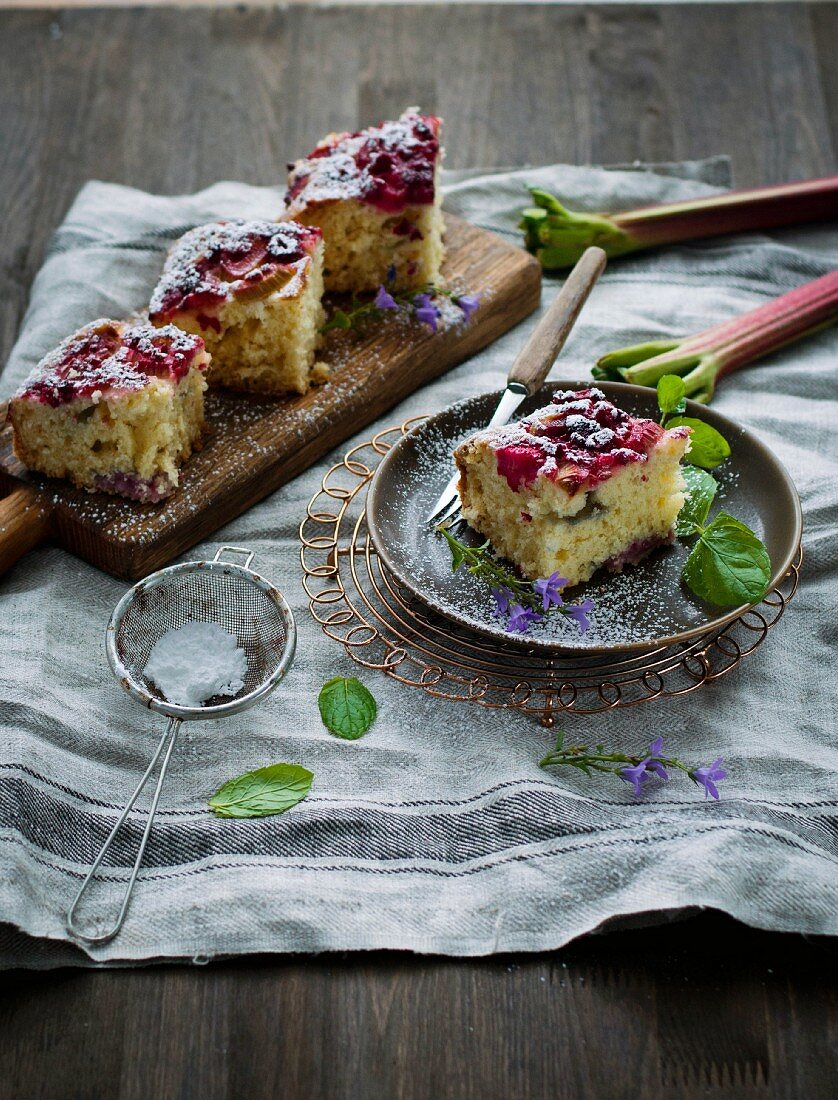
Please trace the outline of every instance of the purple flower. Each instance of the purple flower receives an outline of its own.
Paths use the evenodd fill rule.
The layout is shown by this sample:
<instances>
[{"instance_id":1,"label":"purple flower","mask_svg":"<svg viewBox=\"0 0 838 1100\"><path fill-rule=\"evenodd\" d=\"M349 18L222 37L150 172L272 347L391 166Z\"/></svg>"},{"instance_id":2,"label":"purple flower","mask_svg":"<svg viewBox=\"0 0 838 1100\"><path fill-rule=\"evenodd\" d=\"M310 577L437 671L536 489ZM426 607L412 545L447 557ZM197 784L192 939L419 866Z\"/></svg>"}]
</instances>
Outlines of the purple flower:
<instances>
[{"instance_id":1,"label":"purple flower","mask_svg":"<svg viewBox=\"0 0 838 1100\"><path fill-rule=\"evenodd\" d=\"M502 617L508 613L510 606L510 602L513 594L509 588L505 587L499 588L492 588L491 593L496 605L495 613L497 617Z\"/></svg>"},{"instance_id":2,"label":"purple flower","mask_svg":"<svg viewBox=\"0 0 838 1100\"><path fill-rule=\"evenodd\" d=\"M709 793L714 799L719 800L719 793L715 783L727 777L728 773L721 767L723 760L720 756L709 766L695 769L690 775L698 784L704 787L705 793L705 800Z\"/></svg>"},{"instance_id":3,"label":"purple flower","mask_svg":"<svg viewBox=\"0 0 838 1100\"><path fill-rule=\"evenodd\" d=\"M456 298L456 303L464 315L464 320L468 321L471 316L479 306L480 300L480 295L463 295Z\"/></svg>"},{"instance_id":4,"label":"purple flower","mask_svg":"<svg viewBox=\"0 0 838 1100\"><path fill-rule=\"evenodd\" d=\"M647 770L647 766L650 762L648 758L636 765L623 767L618 773L621 779L632 784L634 788L635 795L639 797L642 793L642 784L650 778Z\"/></svg>"},{"instance_id":5,"label":"purple flower","mask_svg":"<svg viewBox=\"0 0 838 1100\"><path fill-rule=\"evenodd\" d=\"M573 605L565 605L564 610L566 614L577 622L581 634L584 634L588 629L590 625L588 614L593 608L594 604L592 600L586 599L579 604Z\"/></svg>"},{"instance_id":6,"label":"purple flower","mask_svg":"<svg viewBox=\"0 0 838 1100\"><path fill-rule=\"evenodd\" d=\"M421 322L428 325L434 333L437 331L440 310L433 304L429 295L424 293L415 296L413 300L414 312L416 318Z\"/></svg>"},{"instance_id":7,"label":"purple flower","mask_svg":"<svg viewBox=\"0 0 838 1100\"><path fill-rule=\"evenodd\" d=\"M390 264L387 269L386 275L386 279L387 283L392 285L396 279L396 268L395 264Z\"/></svg>"},{"instance_id":8,"label":"purple flower","mask_svg":"<svg viewBox=\"0 0 838 1100\"><path fill-rule=\"evenodd\" d=\"M540 578L533 581L533 589L542 599L543 608L546 612L551 606L561 606L563 602L560 590L568 583L566 578L562 578L557 571L545 579Z\"/></svg>"},{"instance_id":9,"label":"purple flower","mask_svg":"<svg viewBox=\"0 0 838 1100\"><path fill-rule=\"evenodd\" d=\"M649 775L656 774L660 779L665 781L669 779L669 775L661 762L655 759L648 759L646 766L646 770Z\"/></svg>"},{"instance_id":10,"label":"purple flower","mask_svg":"<svg viewBox=\"0 0 838 1100\"><path fill-rule=\"evenodd\" d=\"M665 781L669 779L669 775L659 758L662 754L663 750L663 737L658 737L651 742L649 749L649 756L646 766L647 773L657 775L660 779Z\"/></svg>"},{"instance_id":11,"label":"purple flower","mask_svg":"<svg viewBox=\"0 0 838 1100\"><path fill-rule=\"evenodd\" d=\"M378 288L376 296L373 303L376 308L382 310L395 310L399 309L398 303L394 299L387 291L383 285Z\"/></svg>"},{"instance_id":12,"label":"purple flower","mask_svg":"<svg viewBox=\"0 0 838 1100\"><path fill-rule=\"evenodd\" d=\"M509 619L506 628L507 632L526 633L531 623L541 621L542 616L533 610L517 603L509 609Z\"/></svg>"}]
</instances>

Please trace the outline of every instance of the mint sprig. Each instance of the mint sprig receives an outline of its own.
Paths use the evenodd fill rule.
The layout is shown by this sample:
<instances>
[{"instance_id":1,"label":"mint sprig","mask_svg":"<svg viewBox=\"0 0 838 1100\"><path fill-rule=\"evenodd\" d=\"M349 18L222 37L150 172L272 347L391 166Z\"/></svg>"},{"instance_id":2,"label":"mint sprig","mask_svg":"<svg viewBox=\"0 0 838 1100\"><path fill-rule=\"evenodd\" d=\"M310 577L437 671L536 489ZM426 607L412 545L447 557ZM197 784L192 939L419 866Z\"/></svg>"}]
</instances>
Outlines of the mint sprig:
<instances>
[{"instance_id":1,"label":"mint sprig","mask_svg":"<svg viewBox=\"0 0 838 1100\"><path fill-rule=\"evenodd\" d=\"M699 536L682 570L682 578L695 595L713 605L724 607L755 603L765 595L771 576L770 559L765 545L749 527L726 512L720 512L710 523L706 523L719 484L707 471L721 465L731 453L727 440L715 429L701 420L680 415L685 405L685 384L678 375L664 375L657 383L658 404L661 412L661 425L668 429L683 426L691 428L690 445L683 469L688 495L676 520L676 534L682 538Z\"/></svg>"},{"instance_id":2,"label":"mint sprig","mask_svg":"<svg viewBox=\"0 0 838 1100\"><path fill-rule=\"evenodd\" d=\"M326 682L321 689L318 698L318 704L322 720L329 731L336 736L348 740L355 740L361 737L371 726L377 714L377 704L371 693L357 678L336 676Z\"/></svg>"},{"instance_id":3,"label":"mint sprig","mask_svg":"<svg viewBox=\"0 0 838 1100\"><path fill-rule=\"evenodd\" d=\"M757 602L764 596L771 576L770 560L765 546L750 528L727 513L721 511L708 526L699 528L697 542L684 566L682 577L694 593L709 603L720 606L736 606Z\"/></svg>"},{"instance_id":4,"label":"mint sprig","mask_svg":"<svg viewBox=\"0 0 838 1100\"><path fill-rule=\"evenodd\" d=\"M277 763L244 774L225 783L209 801L209 807L217 817L247 819L280 814L298 804L309 792L314 777L312 772L300 765L285 763Z\"/></svg>"},{"instance_id":5,"label":"mint sprig","mask_svg":"<svg viewBox=\"0 0 838 1100\"><path fill-rule=\"evenodd\" d=\"M718 484L712 475L696 466L686 465L681 469L688 489L686 499L678 515L676 523L676 536L687 537L698 533L706 521L718 488Z\"/></svg>"},{"instance_id":6,"label":"mint sprig","mask_svg":"<svg viewBox=\"0 0 838 1100\"><path fill-rule=\"evenodd\" d=\"M676 416L668 419L664 425L668 429L682 426L691 428L690 447L686 460L691 464L706 469L714 469L723 463L731 454L730 446L726 439L715 429L700 419L683 416Z\"/></svg>"},{"instance_id":7,"label":"mint sprig","mask_svg":"<svg viewBox=\"0 0 838 1100\"><path fill-rule=\"evenodd\" d=\"M657 387L657 398L659 407L662 414L661 425L667 415L682 415L686 409L686 388L682 378L676 375L667 375L659 380Z\"/></svg>"}]
</instances>

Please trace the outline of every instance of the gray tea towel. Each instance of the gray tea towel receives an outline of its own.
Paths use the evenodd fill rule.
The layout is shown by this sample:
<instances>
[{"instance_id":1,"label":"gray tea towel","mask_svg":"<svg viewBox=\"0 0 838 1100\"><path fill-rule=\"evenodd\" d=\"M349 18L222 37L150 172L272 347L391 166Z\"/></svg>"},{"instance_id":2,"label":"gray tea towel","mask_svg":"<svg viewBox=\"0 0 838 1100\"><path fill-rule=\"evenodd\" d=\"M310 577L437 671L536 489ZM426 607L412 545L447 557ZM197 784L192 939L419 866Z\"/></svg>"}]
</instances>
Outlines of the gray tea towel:
<instances>
[{"instance_id":1,"label":"gray tea towel","mask_svg":"<svg viewBox=\"0 0 838 1100\"><path fill-rule=\"evenodd\" d=\"M649 790L641 800L619 779L539 770L550 736L532 718L443 701L369 671L359 673L380 704L371 732L355 743L334 739L320 723L316 694L327 677L360 671L311 619L301 585L297 528L327 462L294 480L187 556L210 555L223 541L253 548L258 568L284 591L298 616L298 656L288 678L266 703L229 720L185 725L128 918L116 940L88 954L99 962L202 958L251 952L304 952L388 948L457 955L554 948L615 918L712 905L758 927L822 934L838 931L838 884L835 636L838 499L836 337L833 329L725 379L714 405L758 434L790 469L804 502L806 558L800 591L767 641L726 678L689 696L566 723L572 736L638 752L659 734L672 753L697 764L722 756L730 773L717 804L684 779ZM40 967L89 957L69 944L63 917L82 875L148 760L164 722L132 703L106 667L104 628L126 585L55 547L38 548L0 581L0 962ZM31 305L2 381L6 395L43 353L73 328L99 315L125 316L146 304L169 243L189 226L219 216L276 214L278 191L225 182L193 196L163 197L93 182L76 199L33 286ZM610 264L553 374L583 378L597 355L635 341L693 332L753 307L838 265L838 231L824 226L685 244ZM612 170L564 166L448 177L447 209L513 239L525 181L540 183L582 208L610 209L701 195L729 182L725 160L710 163ZM283 816L247 821L214 819L206 800L227 778L276 761L302 762L316 775L310 796ZM500 386L535 317L483 353L412 396L376 426L380 428ZM139 808L109 862L94 908L104 913L124 884L146 812ZM550 301L559 283L547 279L543 298Z\"/></svg>"}]
</instances>

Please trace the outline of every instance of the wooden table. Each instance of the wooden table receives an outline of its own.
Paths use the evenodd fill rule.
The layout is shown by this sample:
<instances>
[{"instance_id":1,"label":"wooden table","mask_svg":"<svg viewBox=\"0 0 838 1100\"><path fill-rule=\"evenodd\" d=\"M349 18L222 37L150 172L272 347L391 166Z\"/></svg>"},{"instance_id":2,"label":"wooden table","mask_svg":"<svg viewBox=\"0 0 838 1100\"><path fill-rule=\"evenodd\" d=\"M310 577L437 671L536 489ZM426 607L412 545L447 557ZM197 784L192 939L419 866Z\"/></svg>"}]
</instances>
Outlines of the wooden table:
<instances>
[{"instance_id":1,"label":"wooden table","mask_svg":"<svg viewBox=\"0 0 838 1100\"><path fill-rule=\"evenodd\" d=\"M804 5L310 8L193 10L23 11L0 13L0 193L3 197L0 350L4 360L23 316L29 287L51 233L80 185L91 176L164 192L189 191L223 178L275 183L289 154L303 152L320 133L389 115L414 102L446 116L450 166L667 160L730 152L742 186L836 171L838 4ZM749 930L720 915L706 914L663 928L590 937L556 954L461 961L390 955L250 960L201 968L153 968L139 971L15 973L0 978L0 1097L414 1097L628 1097L717 1096L816 1098L837 1095L833 944Z\"/></svg>"}]
</instances>

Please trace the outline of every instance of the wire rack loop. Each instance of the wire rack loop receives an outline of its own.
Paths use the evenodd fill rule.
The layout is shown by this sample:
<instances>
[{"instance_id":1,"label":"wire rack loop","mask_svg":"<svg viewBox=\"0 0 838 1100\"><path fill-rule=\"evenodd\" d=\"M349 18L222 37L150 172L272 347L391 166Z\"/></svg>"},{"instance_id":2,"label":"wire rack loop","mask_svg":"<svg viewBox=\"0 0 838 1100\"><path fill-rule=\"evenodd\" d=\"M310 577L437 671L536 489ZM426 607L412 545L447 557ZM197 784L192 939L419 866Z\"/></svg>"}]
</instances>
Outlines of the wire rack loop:
<instances>
[{"instance_id":1,"label":"wire rack loop","mask_svg":"<svg viewBox=\"0 0 838 1100\"><path fill-rule=\"evenodd\" d=\"M341 461L327 470L299 528L303 582L311 613L328 637L342 645L355 662L436 697L533 715L549 728L560 714L584 716L654 700L687 695L728 674L762 643L783 614L799 585L802 547L777 587L767 594L760 605L724 626L680 644L615 655L570 654L545 657L543 653L520 651L512 668L505 648L474 633L422 606L389 574L377 556L365 524L366 491L381 459L398 439L424 418L416 417L352 448Z\"/></svg>"}]
</instances>

